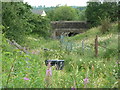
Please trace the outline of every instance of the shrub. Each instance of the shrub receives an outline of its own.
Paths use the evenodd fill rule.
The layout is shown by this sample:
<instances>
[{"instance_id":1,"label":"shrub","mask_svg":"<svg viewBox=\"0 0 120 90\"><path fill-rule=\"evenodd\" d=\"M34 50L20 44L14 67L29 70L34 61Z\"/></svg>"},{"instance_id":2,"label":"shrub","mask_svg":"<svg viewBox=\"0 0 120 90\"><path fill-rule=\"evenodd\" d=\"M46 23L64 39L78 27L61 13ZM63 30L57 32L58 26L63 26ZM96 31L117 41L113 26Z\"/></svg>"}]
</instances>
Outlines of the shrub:
<instances>
[{"instance_id":1,"label":"shrub","mask_svg":"<svg viewBox=\"0 0 120 90\"><path fill-rule=\"evenodd\" d=\"M106 34L105 33L110 31L111 25L110 23L111 19L109 17L105 17L105 19L100 19L101 26L100 30L102 34Z\"/></svg>"},{"instance_id":2,"label":"shrub","mask_svg":"<svg viewBox=\"0 0 120 90\"><path fill-rule=\"evenodd\" d=\"M30 22L34 27L31 33L35 34L39 34L37 35L41 36L45 38L51 35L49 34L51 33L50 30L51 29L50 26L50 21L47 17L43 17L38 15L33 15L33 16L30 21Z\"/></svg>"},{"instance_id":3,"label":"shrub","mask_svg":"<svg viewBox=\"0 0 120 90\"><path fill-rule=\"evenodd\" d=\"M104 54L103 58L109 58L115 56L117 54L117 50L113 48L109 49L108 48Z\"/></svg>"},{"instance_id":4,"label":"shrub","mask_svg":"<svg viewBox=\"0 0 120 90\"><path fill-rule=\"evenodd\" d=\"M30 19L31 12L30 10L31 8L32 7L27 4L25 4L22 2L11 3L10 1L10 3L6 2L3 2L2 5L3 5L2 10L2 23L5 28L2 30L2 33L4 33L5 37L11 40L15 40L16 42L20 44L20 43L24 43L25 41L25 36L32 31L33 25L32 25L28 22Z\"/></svg>"}]
</instances>

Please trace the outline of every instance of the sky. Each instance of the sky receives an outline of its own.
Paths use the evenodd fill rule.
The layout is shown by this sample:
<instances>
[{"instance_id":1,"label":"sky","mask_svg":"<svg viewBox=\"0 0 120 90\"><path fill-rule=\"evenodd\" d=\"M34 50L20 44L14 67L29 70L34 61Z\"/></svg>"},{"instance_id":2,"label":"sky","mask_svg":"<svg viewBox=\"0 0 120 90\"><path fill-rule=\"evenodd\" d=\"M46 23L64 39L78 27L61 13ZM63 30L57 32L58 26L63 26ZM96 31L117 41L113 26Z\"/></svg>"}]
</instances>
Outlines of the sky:
<instances>
[{"instance_id":1,"label":"sky","mask_svg":"<svg viewBox=\"0 0 120 90\"><path fill-rule=\"evenodd\" d=\"M90 0L23 0L24 2L28 2L29 5L34 6L38 6L42 5L43 7L45 5L47 7L53 6L57 6L58 4L62 5L73 6L86 6L87 5L86 2Z\"/></svg>"}]
</instances>

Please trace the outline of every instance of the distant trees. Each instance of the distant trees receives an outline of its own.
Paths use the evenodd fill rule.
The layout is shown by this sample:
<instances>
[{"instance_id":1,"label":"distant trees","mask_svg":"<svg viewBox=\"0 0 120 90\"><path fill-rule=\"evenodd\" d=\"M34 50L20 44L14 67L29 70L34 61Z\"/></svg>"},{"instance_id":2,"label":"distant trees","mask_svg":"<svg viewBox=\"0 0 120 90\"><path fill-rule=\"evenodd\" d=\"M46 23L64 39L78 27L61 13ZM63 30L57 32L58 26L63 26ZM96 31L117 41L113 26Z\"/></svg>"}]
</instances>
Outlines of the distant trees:
<instances>
[{"instance_id":1,"label":"distant trees","mask_svg":"<svg viewBox=\"0 0 120 90\"><path fill-rule=\"evenodd\" d=\"M49 18L53 21L59 21L64 20L68 21L75 20L79 20L80 16L79 18L79 11L77 9L67 6L59 6L61 7L56 7L55 9L48 11L48 18Z\"/></svg>"},{"instance_id":2,"label":"distant trees","mask_svg":"<svg viewBox=\"0 0 120 90\"><path fill-rule=\"evenodd\" d=\"M56 21L61 20L67 20L68 21L73 20L77 20L78 18L78 17L77 13L75 9L67 6L60 6L62 7L57 7L59 8L55 9L55 14L54 12L55 16L55 20L58 20Z\"/></svg>"},{"instance_id":3,"label":"distant trees","mask_svg":"<svg viewBox=\"0 0 120 90\"><path fill-rule=\"evenodd\" d=\"M55 21L55 14L54 13L55 9L56 8L52 9L46 12L47 13L47 17L52 21Z\"/></svg>"},{"instance_id":4,"label":"distant trees","mask_svg":"<svg viewBox=\"0 0 120 90\"><path fill-rule=\"evenodd\" d=\"M82 10L79 10L79 20L84 21L86 21L86 17L85 13L86 9Z\"/></svg>"},{"instance_id":5,"label":"distant trees","mask_svg":"<svg viewBox=\"0 0 120 90\"><path fill-rule=\"evenodd\" d=\"M117 2L102 2L104 3L98 2L88 2L88 4L86 10L86 15L87 21L91 24L91 28L92 26L96 26L100 24L100 19L105 19L107 17L108 18L109 17L110 18L112 22L117 21L118 13L118 6Z\"/></svg>"},{"instance_id":6,"label":"distant trees","mask_svg":"<svg viewBox=\"0 0 120 90\"><path fill-rule=\"evenodd\" d=\"M86 20L85 13L85 11L86 7L83 7L79 6L81 7L75 6L68 6L64 5L66 6L61 6L57 5L56 7L42 7L44 6L32 7L35 9L39 9L43 10L44 8L45 12L46 10L47 16L51 21L58 21L65 20L66 21L75 20L80 21L78 20L82 21L80 20Z\"/></svg>"}]
</instances>

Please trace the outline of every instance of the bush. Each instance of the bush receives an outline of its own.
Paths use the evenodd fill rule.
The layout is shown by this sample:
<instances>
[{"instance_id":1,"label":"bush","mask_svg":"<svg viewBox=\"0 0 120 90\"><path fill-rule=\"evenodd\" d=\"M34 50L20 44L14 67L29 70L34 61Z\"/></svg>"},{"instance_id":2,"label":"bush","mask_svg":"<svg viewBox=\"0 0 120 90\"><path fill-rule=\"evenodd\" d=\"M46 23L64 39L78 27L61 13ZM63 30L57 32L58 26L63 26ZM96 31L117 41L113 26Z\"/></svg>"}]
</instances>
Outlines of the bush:
<instances>
[{"instance_id":1,"label":"bush","mask_svg":"<svg viewBox=\"0 0 120 90\"><path fill-rule=\"evenodd\" d=\"M50 29L50 21L47 17L43 17L38 15L33 15L30 21L30 22L34 27L31 33L36 34L40 35L38 36L46 37L50 36L50 32L51 34Z\"/></svg>"},{"instance_id":2,"label":"bush","mask_svg":"<svg viewBox=\"0 0 120 90\"><path fill-rule=\"evenodd\" d=\"M111 48L112 49L107 49L105 53L104 54L103 58L109 58L115 56L117 53L117 49Z\"/></svg>"},{"instance_id":3,"label":"bush","mask_svg":"<svg viewBox=\"0 0 120 90\"><path fill-rule=\"evenodd\" d=\"M106 18L105 16L105 19L100 19L101 25L101 26L100 30L102 34L105 34L107 31L108 33L111 27L111 24L110 23L111 19L108 17Z\"/></svg>"},{"instance_id":4,"label":"bush","mask_svg":"<svg viewBox=\"0 0 120 90\"><path fill-rule=\"evenodd\" d=\"M22 3L24 2L17 2L15 3L11 2L7 3L9 2L3 2L2 5L3 6L2 9L2 23L5 28L2 30L2 33L4 33L5 37L11 40L14 40L18 43L24 43L25 41L25 36L32 31L33 27L33 25L31 25L28 21L30 20L30 16L32 12L30 10L31 8L32 7L27 4Z\"/></svg>"}]
</instances>

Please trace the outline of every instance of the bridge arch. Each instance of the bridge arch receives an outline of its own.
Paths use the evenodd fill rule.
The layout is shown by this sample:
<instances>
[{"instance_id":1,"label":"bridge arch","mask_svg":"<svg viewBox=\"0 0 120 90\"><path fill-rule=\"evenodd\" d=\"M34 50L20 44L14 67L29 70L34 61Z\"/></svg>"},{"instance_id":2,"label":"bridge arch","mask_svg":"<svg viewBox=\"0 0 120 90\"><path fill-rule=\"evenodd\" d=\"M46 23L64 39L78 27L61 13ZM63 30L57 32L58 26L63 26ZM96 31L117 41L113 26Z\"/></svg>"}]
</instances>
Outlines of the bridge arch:
<instances>
[{"instance_id":1,"label":"bridge arch","mask_svg":"<svg viewBox=\"0 0 120 90\"><path fill-rule=\"evenodd\" d=\"M66 35L71 36L75 35L81 33L82 33L87 30L88 26L87 28L87 22L85 21L52 21L51 24L53 30L54 38L59 37L61 37L59 36L63 34L61 33L69 33Z\"/></svg>"}]
</instances>

